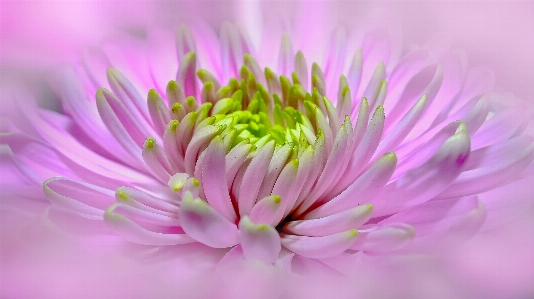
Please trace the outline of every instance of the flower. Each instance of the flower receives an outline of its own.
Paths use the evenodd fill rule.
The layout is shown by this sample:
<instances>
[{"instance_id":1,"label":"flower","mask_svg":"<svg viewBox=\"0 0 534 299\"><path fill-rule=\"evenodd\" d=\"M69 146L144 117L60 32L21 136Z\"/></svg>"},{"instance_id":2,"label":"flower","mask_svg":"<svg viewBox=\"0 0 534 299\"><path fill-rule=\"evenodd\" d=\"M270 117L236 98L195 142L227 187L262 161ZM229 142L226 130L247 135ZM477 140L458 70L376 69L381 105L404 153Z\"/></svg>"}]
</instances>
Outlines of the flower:
<instances>
[{"instance_id":1,"label":"flower","mask_svg":"<svg viewBox=\"0 0 534 299\"><path fill-rule=\"evenodd\" d=\"M422 47L400 55L386 30L370 31L353 52L344 29L335 30L325 64L309 63L305 51L295 51L289 35L281 36L277 73L260 63L273 48L254 49L246 34L233 24L223 23L218 39L212 31L201 27L196 35L183 25L176 32L176 50L168 46L168 32L151 31L146 42L131 37L86 54L82 64L64 70L55 82L56 91L61 97L64 115L20 103L23 118L12 120L11 134L4 136L14 185L18 187L39 182L55 209L71 212L101 226L134 243L159 247L193 243L226 250L218 265L235 264L244 260L256 260L297 272L330 269L350 273L342 264L355 256L396 255L441 249L507 220L507 210L497 208L510 200L498 193L501 186L514 187L521 191L513 210L529 206L528 194L522 195L532 181L529 166L534 158L533 138L526 133L530 108L510 95L491 91L492 76L484 69L468 69L462 51L442 52ZM39 197L39 193L29 188L18 192L28 197Z\"/></svg>"}]
</instances>

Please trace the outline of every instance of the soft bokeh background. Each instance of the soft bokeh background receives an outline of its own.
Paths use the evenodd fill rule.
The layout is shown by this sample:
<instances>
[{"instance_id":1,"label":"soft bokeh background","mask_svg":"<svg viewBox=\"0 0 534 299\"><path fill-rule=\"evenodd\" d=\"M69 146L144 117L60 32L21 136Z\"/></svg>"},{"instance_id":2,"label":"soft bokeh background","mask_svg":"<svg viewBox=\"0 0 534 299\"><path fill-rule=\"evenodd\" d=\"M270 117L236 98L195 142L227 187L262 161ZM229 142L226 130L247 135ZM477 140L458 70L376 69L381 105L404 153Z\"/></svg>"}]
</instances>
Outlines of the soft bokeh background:
<instances>
[{"instance_id":1,"label":"soft bokeh background","mask_svg":"<svg viewBox=\"0 0 534 299\"><path fill-rule=\"evenodd\" d=\"M401 26L405 47L422 46L436 35L446 44L466 50L471 66L490 66L495 72L497 86L534 103L534 1L255 1L246 1L0 1L0 88L21 80L41 99L43 105L55 108L54 98L46 84L46 76L56 65L76 61L77 50L88 44L96 45L118 30L140 35L147 26L176 26L180 23L201 20L216 28L225 20L240 22L253 33L252 40L257 42L257 33L273 26L289 28L299 21L313 35L324 24L341 24L348 28L361 25L370 13L389 17L377 20ZM171 264L139 265L124 257L102 253L95 255L80 251L80 244L73 244L47 228L43 231L40 220L4 207L0 211L0 290L10 284L10 293L2 294L8 298L118 298L127 289L131 298L173 298L185 295L205 296L218 293L222 285L202 285L178 260ZM373 298L531 298L534 290L529 280L534 276L534 214L532 210L505 227L480 235L463 249L449 254L446 259L424 259L411 261L413 268L373 265L368 272L384 270L394 274L393 278L404 277L404 280L390 279L374 280L362 276L358 283L320 280L315 284L307 282L298 290L313 298L325 297L333 290L337 290L338 298L350 298L356 289ZM260 292L261 288L242 277L234 284L244 289L243 296ZM8 103L11 99L0 93L0 104ZM292 299L295 291L288 291L284 295ZM171 278L164 273L174 273Z\"/></svg>"}]
</instances>

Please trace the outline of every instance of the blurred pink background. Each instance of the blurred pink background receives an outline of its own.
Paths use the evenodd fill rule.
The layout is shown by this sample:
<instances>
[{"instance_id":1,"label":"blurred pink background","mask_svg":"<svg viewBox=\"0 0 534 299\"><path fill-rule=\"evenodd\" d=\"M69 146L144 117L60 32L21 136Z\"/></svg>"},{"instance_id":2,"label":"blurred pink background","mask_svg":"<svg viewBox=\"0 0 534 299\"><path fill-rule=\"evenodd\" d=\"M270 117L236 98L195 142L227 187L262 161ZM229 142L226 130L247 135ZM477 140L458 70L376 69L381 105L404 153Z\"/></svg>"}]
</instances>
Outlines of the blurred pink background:
<instances>
[{"instance_id":1,"label":"blurred pink background","mask_svg":"<svg viewBox=\"0 0 534 299\"><path fill-rule=\"evenodd\" d=\"M0 1L0 64L2 68L2 78L13 76L13 72L33 73L60 60L71 60L75 58L74 49L86 44L95 44L111 31L116 30L140 31L147 26L161 25L170 26L199 19L217 27L224 19L247 24L254 32L262 23L271 24L278 22L291 25L297 12L306 7L319 7L303 17L311 25L316 22L340 23L347 27L356 26L363 17L374 11L382 10L387 12L399 21L403 29L405 45L417 44L422 45L438 32L451 41L453 47L466 49L471 65L492 67L495 71L497 82L503 88L526 100L531 100L534 93L534 58L532 54L534 47L534 1L528 1L273 1L111 1Z\"/></svg>"},{"instance_id":2,"label":"blurred pink background","mask_svg":"<svg viewBox=\"0 0 534 299\"><path fill-rule=\"evenodd\" d=\"M31 86L42 92L44 77L54 65L76 60L77 50L88 44L96 44L114 31L126 31L140 35L147 26L172 26L197 19L210 23L215 29L225 20L236 21L249 27L252 32L258 32L264 24L280 24L288 26L295 22L295 15L302 9L312 6L318 9L307 10L299 16L311 25L319 23L340 23L347 27L358 26L370 12L384 11L393 17L402 27L405 47L425 44L436 34L440 33L443 41L449 41L453 47L466 50L470 66L488 66L495 71L497 85L523 99L534 102L534 1L294 1L47 1L0 1L0 87L16 79L23 79ZM534 272L532 253L523 248L532 248L534 237L534 217L528 215L513 226L476 239L465 252L459 252L443 263L468 277L473 277L473 271L484 272L479 281L464 280L447 272L429 275L425 271L432 272L428 265L411 274L424 276L428 287L446 288L448 283L461 285L467 281L482 292L480 298L487 298L492 293L497 296L532 294L533 290L528 281L506 281L511 277L531 278ZM36 237L29 243L14 236L5 228L17 222L17 215L4 211L0 218L0 235L8 243L6 256L16 251L19 259L9 263L15 264L20 275L31 272L38 283L36 289L55 286L57 292L68 298L76 295L63 287L76 285L90 291L114 279L118 285L128 285L140 273L140 277L148 277L161 269L139 267L121 259L110 262L106 258L79 256L76 247L63 256L48 254L54 252L58 245L54 244L42 251L42 240ZM64 283L57 284L54 274L68 273L73 270L70 261L85 261L76 267L85 267L86 273L80 271L79 276L63 277ZM178 288L173 279L167 277L157 285L149 287L147 293L160 286ZM96 292L96 298L104 292L113 295L121 290L116 286ZM501 246L493 246L495 236L506 240ZM99 265L107 264L110 271L102 275ZM26 280L13 277L14 282L25 284ZM0 95L0 103L11 100ZM140 284L132 293L147 286ZM518 276L508 275L519 270ZM498 280L501 284L487 284ZM385 18L383 22L394 22ZM502 260L508 261L504 266Z\"/></svg>"}]
</instances>

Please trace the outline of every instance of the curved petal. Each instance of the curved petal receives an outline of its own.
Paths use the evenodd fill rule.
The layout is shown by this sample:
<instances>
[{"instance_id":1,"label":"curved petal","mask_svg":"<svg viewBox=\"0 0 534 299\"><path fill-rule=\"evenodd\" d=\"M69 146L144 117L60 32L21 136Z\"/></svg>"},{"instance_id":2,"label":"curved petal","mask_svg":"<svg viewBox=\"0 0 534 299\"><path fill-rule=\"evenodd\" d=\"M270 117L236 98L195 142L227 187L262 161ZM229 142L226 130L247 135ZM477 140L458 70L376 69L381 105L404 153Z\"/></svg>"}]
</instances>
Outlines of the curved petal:
<instances>
[{"instance_id":1,"label":"curved petal","mask_svg":"<svg viewBox=\"0 0 534 299\"><path fill-rule=\"evenodd\" d=\"M323 236L330 235L352 229L355 229L366 222L371 218L373 208L371 204L365 204L339 213L316 219L304 220L296 220L288 222L283 228L286 231L292 234L306 236Z\"/></svg>"},{"instance_id":2,"label":"curved petal","mask_svg":"<svg viewBox=\"0 0 534 299\"><path fill-rule=\"evenodd\" d=\"M289 250L299 255L309 258L325 258L334 256L341 253L350 248L357 238L358 230L352 229L347 231L331 235L318 237L313 237L290 235L282 235L281 241L283 246Z\"/></svg>"},{"instance_id":3,"label":"curved petal","mask_svg":"<svg viewBox=\"0 0 534 299\"><path fill-rule=\"evenodd\" d=\"M410 225L402 223L392 224L386 226L380 227L374 230L367 232L360 231L360 235L354 244L349 248L353 250L372 252L387 252L397 250L405 246L414 239L416 232L414 228Z\"/></svg>"},{"instance_id":4,"label":"curved petal","mask_svg":"<svg viewBox=\"0 0 534 299\"><path fill-rule=\"evenodd\" d=\"M180 218L183 230L190 236L196 240L211 247L218 248L226 248L236 245L239 241L239 232L235 224L231 223L205 202L200 199L194 199L190 193L186 192L182 201L180 213Z\"/></svg>"},{"instance_id":5,"label":"curved petal","mask_svg":"<svg viewBox=\"0 0 534 299\"><path fill-rule=\"evenodd\" d=\"M351 185L339 195L326 203L305 215L305 219L313 219L335 214L354 207L377 196L384 186L389 180L393 172L394 172L397 161L396 157L394 153L390 153L385 155L377 161Z\"/></svg>"},{"instance_id":6,"label":"curved petal","mask_svg":"<svg viewBox=\"0 0 534 299\"><path fill-rule=\"evenodd\" d=\"M250 218L253 222L258 223L264 223L272 225L276 225L278 223L274 221L279 218L283 215L285 205L281 204L281 197L276 195L271 195L260 200L255 204L250 213Z\"/></svg>"},{"instance_id":7,"label":"curved petal","mask_svg":"<svg viewBox=\"0 0 534 299\"><path fill-rule=\"evenodd\" d=\"M244 216L239 223L239 227L241 239L240 243L244 254L247 259L257 259L267 263L273 263L277 260L281 247L280 238L277 231L271 226L267 224L257 224L253 222L246 216Z\"/></svg>"},{"instance_id":8,"label":"curved petal","mask_svg":"<svg viewBox=\"0 0 534 299\"><path fill-rule=\"evenodd\" d=\"M196 241L186 234L159 233L151 231L144 228L120 213L121 208L129 207L118 203L108 208L104 214L104 219L107 225L111 227L117 234L130 241L136 243L148 245L156 245L160 246L193 243ZM121 212L125 213L125 210Z\"/></svg>"},{"instance_id":9,"label":"curved petal","mask_svg":"<svg viewBox=\"0 0 534 299\"><path fill-rule=\"evenodd\" d=\"M238 194L238 206L240 215L248 215L256 202L258 194L272 157L275 145L274 141L270 141L259 150L251 161L246 170L241 182Z\"/></svg>"},{"instance_id":10,"label":"curved petal","mask_svg":"<svg viewBox=\"0 0 534 299\"><path fill-rule=\"evenodd\" d=\"M462 123L455 134L446 140L430 159L420 166L407 172L394 182L386 186L378 199L374 202L376 210L376 216L382 216L392 212L402 206L413 206L419 204L428 200L441 192L451 184L460 174L463 170L470 152L470 138L466 129L465 124Z\"/></svg>"},{"instance_id":11,"label":"curved petal","mask_svg":"<svg viewBox=\"0 0 534 299\"><path fill-rule=\"evenodd\" d=\"M101 219L105 209L114 202L114 193L113 191L90 184L66 178L55 177L43 182L43 188L44 192L48 199L54 204L66 209L74 211L83 214L94 216Z\"/></svg>"},{"instance_id":12,"label":"curved petal","mask_svg":"<svg viewBox=\"0 0 534 299\"><path fill-rule=\"evenodd\" d=\"M225 156L226 150L221 137L216 136L205 151L205 156L203 161L202 180L202 187L208 203L222 215L231 222L234 222L237 216L232 203L226 181Z\"/></svg>"}]
</instances>

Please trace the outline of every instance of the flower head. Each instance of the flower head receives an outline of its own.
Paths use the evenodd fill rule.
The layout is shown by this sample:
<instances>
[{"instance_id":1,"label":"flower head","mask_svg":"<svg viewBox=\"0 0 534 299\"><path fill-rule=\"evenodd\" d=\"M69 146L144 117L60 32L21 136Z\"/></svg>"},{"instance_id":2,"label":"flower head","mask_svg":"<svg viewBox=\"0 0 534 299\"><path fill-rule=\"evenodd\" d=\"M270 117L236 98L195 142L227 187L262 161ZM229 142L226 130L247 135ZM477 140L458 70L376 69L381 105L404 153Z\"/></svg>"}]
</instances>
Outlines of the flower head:
<instances>
[{"instance_id":1,"label":"flower head","mask_svg":"<svg viewBox=\"0 0 534 299\"><path fill-rule=\"evenodd\" d=\"M281 37L277 74L271 65L262 65L246 35L234 25L224 23L217 42L210 31L195 36L183 25L176 31L176 66L164 54L173 49L159 48L163 38L154 33L148 41L126 40L86 56L83 64L63 72L56 86L66 115L59 115L34 107L24 108L24 126L6 139L11 148L39 148L41 162L24 154L15 154L27 164L25 176L37 181L44 175L44 192L53 205L97 222L101 220L118 235L137 244L160 246L201 243L209 247L229 249L223 260L251 259L289 269L296 259L301 264L327 263L328 259L361 254L390 254L412 252L441 247L452 241L468 237L501 221L491 191L507 184L523 184L534 155L533 139L524 133L528 119L526 108L509 96L490 91L491 76L481 70L468 71L462 52L432 53L427 49L414 49L397 58L388 48L388 37L382 33L369 32L345 68L347 37L343 30L336 31L325 65L310 64L305 52L294 50L288 34Z\"/></svg>"}]
</instances>

